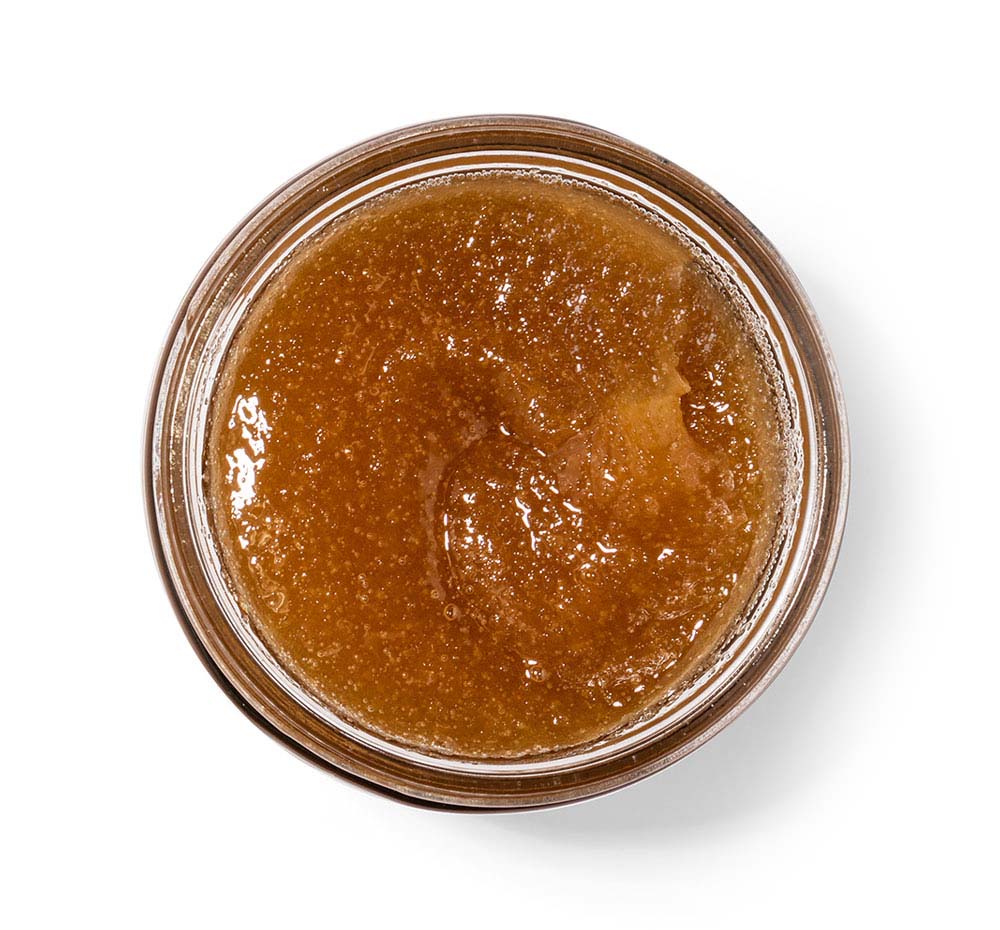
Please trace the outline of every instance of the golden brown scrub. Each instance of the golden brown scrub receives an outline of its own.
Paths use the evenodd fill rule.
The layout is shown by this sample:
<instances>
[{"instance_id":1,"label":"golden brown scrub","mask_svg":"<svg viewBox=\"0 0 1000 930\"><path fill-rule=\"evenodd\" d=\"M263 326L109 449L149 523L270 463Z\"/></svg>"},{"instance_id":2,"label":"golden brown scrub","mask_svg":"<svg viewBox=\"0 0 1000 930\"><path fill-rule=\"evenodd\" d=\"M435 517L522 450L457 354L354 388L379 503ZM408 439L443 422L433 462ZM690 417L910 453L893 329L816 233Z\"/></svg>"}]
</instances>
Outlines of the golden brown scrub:
<instances>
[{"instance_id":1,"label":"golden brown scrub","mask_svg":"<svg viewBox=\"0 0 1000 930\"><path fill-rule=\"evenodd\" d=\"M257 632L293 677L339 714L398 743L475 757L510 757L579 744L610 732L653 706L709 653L739 616L756 587L777 526L785 474L777 409L760 352L731 296L667 227L624 200L585 186L539 175L497 171L405 188L354 209L294 254L259 297L223 363L211 413L205 465L210 511L227 577Z\"/></svg>"}]
</instances>

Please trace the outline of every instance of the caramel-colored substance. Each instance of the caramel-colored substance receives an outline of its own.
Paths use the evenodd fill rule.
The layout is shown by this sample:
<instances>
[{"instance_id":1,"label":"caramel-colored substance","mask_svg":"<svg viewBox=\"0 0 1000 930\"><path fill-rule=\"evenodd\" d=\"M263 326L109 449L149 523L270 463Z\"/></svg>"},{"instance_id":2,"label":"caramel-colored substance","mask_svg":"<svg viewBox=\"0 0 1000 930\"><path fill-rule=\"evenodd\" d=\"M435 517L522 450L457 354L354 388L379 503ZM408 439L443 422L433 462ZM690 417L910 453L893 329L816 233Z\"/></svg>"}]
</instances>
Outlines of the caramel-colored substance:
<instances>
[{"instance_id":1,"label":"caramel-colored substance","mask_svg":"<svg viewBox=\"0 0 1000 930\"><path fill-rule=\"evenodd\" d=\"M211 513L227 575L259 634L293 677L339 713L393 740L427 749L480 757L510 757L574 745L604 735L651 707L720 640L754 591L776 526L784 478L777 410L758 350L730 299L667 228L624 201L581 185L530 175L497 172L407 188L358 208L297 252L259 298L224 364L212 411L205 470Z\"/></svg>"}]
</instances>

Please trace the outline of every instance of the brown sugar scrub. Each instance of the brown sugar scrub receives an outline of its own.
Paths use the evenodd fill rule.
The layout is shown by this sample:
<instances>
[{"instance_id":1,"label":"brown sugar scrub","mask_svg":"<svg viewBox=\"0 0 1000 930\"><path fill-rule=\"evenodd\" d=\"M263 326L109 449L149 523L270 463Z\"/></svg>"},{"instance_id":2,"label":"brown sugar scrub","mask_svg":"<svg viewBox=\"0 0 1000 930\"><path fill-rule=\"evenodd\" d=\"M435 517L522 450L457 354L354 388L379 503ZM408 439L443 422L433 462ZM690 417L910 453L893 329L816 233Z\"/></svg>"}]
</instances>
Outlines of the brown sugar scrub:
<instances>
[{"instance_id":1,"label":"brown sugar scrub","mask_svg":"<svg viewBox=\"0 0 1000 930\"><path fill-rule=\"evenodd\" d=\"M734 296L692 245L626 199L556 176L503 170L451 176L384 194L347 212L294 252L261 292L223 360L211 408L205 456L206 499L225 574L253 628L288 673L334 713L387 739L426 751L478 758L512 758L574 746L602 737L649 712L699 666L734 626L757 589L782 517L788 474L781 413L759 342Z\"/></svg>"}]
</instances>

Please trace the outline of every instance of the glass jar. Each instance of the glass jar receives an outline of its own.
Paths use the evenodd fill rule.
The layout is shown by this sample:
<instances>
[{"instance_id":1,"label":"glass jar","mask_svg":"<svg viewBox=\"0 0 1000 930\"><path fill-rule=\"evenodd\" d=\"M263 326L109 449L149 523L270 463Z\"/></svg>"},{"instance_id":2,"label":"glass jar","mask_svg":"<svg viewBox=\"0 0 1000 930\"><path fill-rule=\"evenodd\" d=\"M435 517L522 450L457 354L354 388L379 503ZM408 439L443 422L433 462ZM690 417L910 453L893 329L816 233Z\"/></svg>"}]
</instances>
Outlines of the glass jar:
<instances>
[{"instance_id":1,"label":"glass jar","mask_svg":"<svg viewBox=\"0 0 1000 930\"><path fill-rule=\"evenodd\" d=\"M165 583L189 639L220 685L253 721L305 757L354 781L402 799L457 809L504 809L549 806L603 793L652 774L683 757L717 733L757 697L788 660L814 616L833 569L846 515L849 458L845 408L832 359L802 286L771 244L728 201L684 170L630 142L588 126L550 118L480 115L425 124L380 136L327 159L288 182L243 220L208 261L179 307L157 371L147 428L145 482L150 532ZM397 187L449 173L517 168L553 173L603 187L664 218L695 242L740 294L771 357L785 414L793 481L784 526L765 577L738 624L707 663L648 716L594 744L546 756L495 762L434 755L396 744L342 719L297 684L263 645L231 594L209 525L203 476L206 425L215 379L231 338L261 289L290 253L333 219L370 198Z\"/></svg>"}]
</instances>

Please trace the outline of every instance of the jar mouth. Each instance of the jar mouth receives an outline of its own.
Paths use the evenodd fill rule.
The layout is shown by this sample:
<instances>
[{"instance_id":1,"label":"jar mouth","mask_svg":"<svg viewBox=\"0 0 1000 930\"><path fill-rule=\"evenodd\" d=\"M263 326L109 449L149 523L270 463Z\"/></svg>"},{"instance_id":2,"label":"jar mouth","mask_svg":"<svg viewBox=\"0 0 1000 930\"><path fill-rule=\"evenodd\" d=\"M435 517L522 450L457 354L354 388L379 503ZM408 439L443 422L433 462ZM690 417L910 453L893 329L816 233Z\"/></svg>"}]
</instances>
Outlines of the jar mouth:
<instances>
[{"instance_id":1,"label":"jar mouth","mask_svg":"<svg viewBox=\"0 0 1000 930\"><path fill-rule=\"evenodd\" d=\"M759 694L787 660L811 621L832 571L845 519L848 478L847 416L832 360L802 287L768 241L724 199L686 172L633 144L590 127L548 118L483 116L420 125L373 139L328 159L283 186L245 219L210 259L182 303L161 360L148 423L146 481L150 531L165 581L186 631L211 672L250 717L306 757L366 785L414 801L474 810L544 806L588 797L644 777L684 756L721 729ZM237 602L215 543L203 478L207 420L217 376L234 334L264 286L297 248L350 210L394 189L463 172L543 172L605 189L667 223L720 272L743 311L768 364L783 421L783 445L788 455L784 515L756 592L732 632L684 682L647 714L592 743L546 754L491 760L428 752L393 742L339 714L298 682L263 643Z\"/></svg>"}]
</instances>

